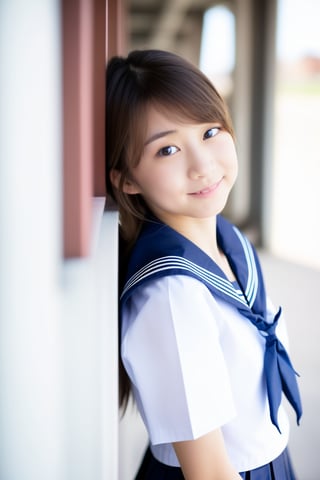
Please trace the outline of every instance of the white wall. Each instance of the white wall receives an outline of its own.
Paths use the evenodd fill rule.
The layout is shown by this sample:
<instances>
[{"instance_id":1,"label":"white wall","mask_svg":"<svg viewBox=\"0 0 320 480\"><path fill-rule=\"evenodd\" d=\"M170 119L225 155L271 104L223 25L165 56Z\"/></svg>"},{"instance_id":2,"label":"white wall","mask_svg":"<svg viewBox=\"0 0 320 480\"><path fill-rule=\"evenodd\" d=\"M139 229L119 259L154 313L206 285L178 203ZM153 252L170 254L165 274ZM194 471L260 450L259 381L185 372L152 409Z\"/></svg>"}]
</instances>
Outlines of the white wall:
<instances>
[{"instance_id":1,"label":"white wall","mask_svg":"<svg viewBox=\"0 0 320 480\"><path fill-rule=\"evenodd\" d=\"M1 392L0 415L0 478L7 480L56 479L60 477L61 457L60 433L61 429L61 392L59 379L60 365L59 325L58 278L60 263L60 174L61 144L59 122L60 110L58 2L47 0L31 1L5 0L0 3L0 63L1 67L0 90L0 216L1 220L0 249L0 388Z\"/></svg>"},{"instance_id":2,"label":"white wall","mask_svg":"<svg viewBox=\"0 0 320 480\"><path fill-rule=\"evenodd\" d=\"M63 442L65 473L65 480L118 480L118 382L117 297L117 226L118 218L116 212L103 213L104 199L94 199L94 239L92 247L92 255L84 259L67 261L63 268L62 279L62 345L63 371L62 375L63 393Z\"/></svg>"},{"instance_id":3,"label":"white wall","mask_svg":"<svg viewBox=\"0 0 320 480\"><path fill-rule=\"evenodd\" d=\"M93 206L94 220L91 255L87 258L64 262L61 253L62 200L61 95L60 20L59 0L0 0L0 292L0 480L118 480L117 335L116 301L117 289L117 214L113 212L103 213L104 199L95 199Z\"/></svg>"}]
</instances>

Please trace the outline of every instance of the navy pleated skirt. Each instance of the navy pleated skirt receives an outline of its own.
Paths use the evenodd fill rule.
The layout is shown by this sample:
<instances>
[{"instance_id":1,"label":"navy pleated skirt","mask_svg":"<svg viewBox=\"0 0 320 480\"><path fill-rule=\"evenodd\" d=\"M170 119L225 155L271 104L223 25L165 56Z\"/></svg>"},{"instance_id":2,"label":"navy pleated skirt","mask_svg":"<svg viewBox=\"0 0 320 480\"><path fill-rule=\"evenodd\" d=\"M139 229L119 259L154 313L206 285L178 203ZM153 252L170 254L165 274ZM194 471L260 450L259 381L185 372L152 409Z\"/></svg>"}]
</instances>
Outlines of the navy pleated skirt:
<instances>
[{"instance_id":1,"label":"navy pleated skirt","mask_svg":"<svg viewBox=\"0 0 320 480\"><path fill-rule=\"evenodd\" d=\"M247 472L241 472L240 475L245 480L296 480L288 452L286 449L278 458L266 465ZM168 466L155 459L148 447L140 468L134 480L184 480L184 477L180 468Z\"/></svg>"}]
</instances>

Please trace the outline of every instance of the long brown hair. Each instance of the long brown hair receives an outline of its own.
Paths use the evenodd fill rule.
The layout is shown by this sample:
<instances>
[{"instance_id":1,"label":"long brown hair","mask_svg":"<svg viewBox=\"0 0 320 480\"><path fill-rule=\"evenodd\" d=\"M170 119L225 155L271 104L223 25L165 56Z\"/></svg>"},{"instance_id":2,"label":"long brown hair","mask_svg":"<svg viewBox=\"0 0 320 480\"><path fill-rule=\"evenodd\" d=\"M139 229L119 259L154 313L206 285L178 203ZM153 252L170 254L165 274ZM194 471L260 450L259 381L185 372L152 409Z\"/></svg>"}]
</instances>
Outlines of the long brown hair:
<instances>
[{"instance_id":1,"label":"long brown hair","mask_svg":"<svg viewBox=\"0 0 320 480\"><path fill-rule=\"evenodd\" d=\"M212 84L205 75L189 62L172 53L158 50L132 51L126 58L114 57L108 62L106 83L107 87L106 100L106 183L108 192L119 208L120 224L120 283L128 254L136 239L147 214L148 209L141 195L129 195L123 192L123 184L130 176L131 169L138 164L143 152L146 128L146 109L151 104L157 105L187 121L198 123L218 122L221 127L233 135L233 129L226 105ZM120 359L120 404L126 406L129 397L130 385ZM120 173L120 181L117 187L113 185L110 179L110 172L113 168Z\"/></svg>"}]
</instances>

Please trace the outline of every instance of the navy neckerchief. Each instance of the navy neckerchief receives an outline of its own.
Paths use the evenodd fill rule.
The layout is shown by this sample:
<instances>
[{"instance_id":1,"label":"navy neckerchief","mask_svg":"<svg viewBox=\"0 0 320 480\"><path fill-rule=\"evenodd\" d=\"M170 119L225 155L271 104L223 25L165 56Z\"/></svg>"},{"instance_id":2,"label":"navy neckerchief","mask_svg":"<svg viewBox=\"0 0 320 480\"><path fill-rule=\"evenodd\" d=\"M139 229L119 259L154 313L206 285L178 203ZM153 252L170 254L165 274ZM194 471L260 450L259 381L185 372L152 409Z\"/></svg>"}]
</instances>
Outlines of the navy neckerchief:
<instances>
[{"instance_id":1,"label":"navy neckerchief","mask_svg":"<svg viewBox=\"0 0 320 480\"><path fill-rule=\"evenodd\" d=\"M281 313L281 307L271 324L266 321L266 296L261 267L255 250L245 236L234 226L220 215L217 218L217 243L226 256L242 291L241 295L218 266L208 255L193 243L170 227L155 219L146 222L133 250L129 262L126 280L120 299L123 306L136 288L146 282L167 275L177 275L181 274L191 276L203 282L213 295L233 305L243 315L255 325L266 340L266 344L264 360L264 372L269 403L271 420L280 432L277 417L283 391L296 413L298 424L302 414L302 409L299 391L296 379L296 373L293 368L286 350L275 334L276 327Z\"/></svg>"}]
</instances>

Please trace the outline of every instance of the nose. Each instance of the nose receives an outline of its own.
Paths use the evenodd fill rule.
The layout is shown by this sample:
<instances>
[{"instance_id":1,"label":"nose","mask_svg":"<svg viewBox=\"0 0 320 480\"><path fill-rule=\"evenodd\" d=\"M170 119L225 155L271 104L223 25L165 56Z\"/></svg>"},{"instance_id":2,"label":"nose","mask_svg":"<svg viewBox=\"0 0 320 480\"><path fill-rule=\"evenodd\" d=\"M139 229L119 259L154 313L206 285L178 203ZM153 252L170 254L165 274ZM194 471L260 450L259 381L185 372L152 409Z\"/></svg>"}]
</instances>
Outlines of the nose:
<instances>
[{"instance_id":1,"label":"nose","mask_svg":"<svg viewBox=\"0 0 320 480\"><path fill-rule=\"evenodd\" d=\"M190 179L195 180L202 178L208 177L212 177L212 173L216 167L213 150L205 147L201 147L197 146L197 148L189 148L188 155L188 175Z\"/></svg>"}]
</instances>

